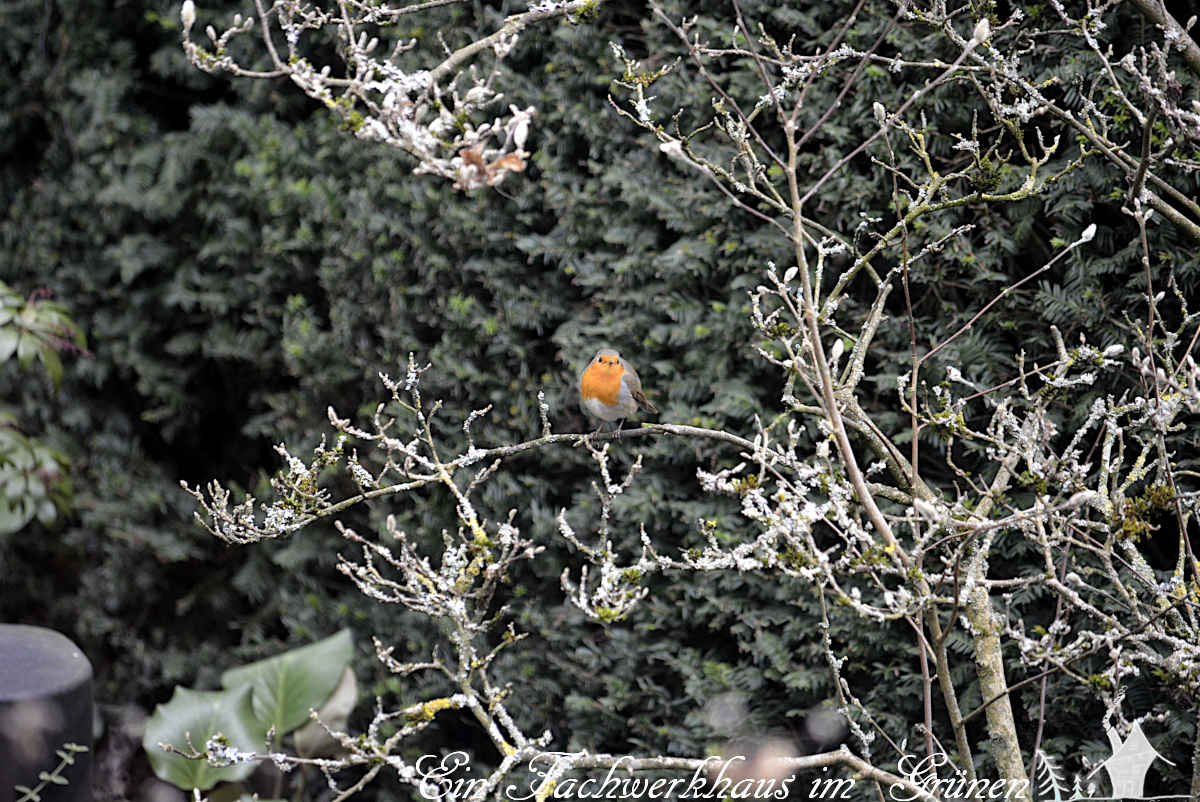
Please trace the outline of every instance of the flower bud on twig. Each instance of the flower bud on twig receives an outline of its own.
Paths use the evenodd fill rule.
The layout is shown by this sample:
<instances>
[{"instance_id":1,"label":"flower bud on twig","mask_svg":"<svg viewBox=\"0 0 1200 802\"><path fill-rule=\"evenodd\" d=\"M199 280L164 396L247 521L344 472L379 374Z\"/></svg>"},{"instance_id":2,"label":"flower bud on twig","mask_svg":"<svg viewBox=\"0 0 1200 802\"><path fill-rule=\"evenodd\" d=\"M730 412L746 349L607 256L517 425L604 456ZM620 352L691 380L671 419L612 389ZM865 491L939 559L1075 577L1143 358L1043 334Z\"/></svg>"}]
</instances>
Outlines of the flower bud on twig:
<instances>
[{"instance_id":1,"label":"flower bud on twig","mask_svg":"<svg viewBox=\"0 0 1200 802\"><path fill-rule=\"evenodd\" d=\"M972 44L979 44L985 42L990 36L990 24L987 18L983 17L977 23L974 29L972 39Z\"/></svg>"}]
</instances>

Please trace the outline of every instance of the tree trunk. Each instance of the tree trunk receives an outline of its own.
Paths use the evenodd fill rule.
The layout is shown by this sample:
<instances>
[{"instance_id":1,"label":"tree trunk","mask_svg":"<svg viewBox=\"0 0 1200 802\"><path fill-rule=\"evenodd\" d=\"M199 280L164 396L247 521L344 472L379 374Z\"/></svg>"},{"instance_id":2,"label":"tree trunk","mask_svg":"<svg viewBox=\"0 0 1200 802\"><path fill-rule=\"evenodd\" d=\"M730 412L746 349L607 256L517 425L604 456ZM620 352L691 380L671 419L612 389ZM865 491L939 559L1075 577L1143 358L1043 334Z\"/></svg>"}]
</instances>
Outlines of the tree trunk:
<instances>
[{"instance_id":1,"label":"tree trunk","mask_svg":"<svg viewBox=\"0 0 1200 802\"><path fill-rule=\"evenodd\" d=\"M997 764L1001 779L1008 781L1007 786L1013 792L1008 798L1027 802L1031 799L1029 783L1017 735L1011 703L1008 696L998 624L985 588L977 584L967 601L966 615L974 631L975 657L982 701L997 698L985 710L991 744L991 752Z\"/></svg>"}]
</instances>

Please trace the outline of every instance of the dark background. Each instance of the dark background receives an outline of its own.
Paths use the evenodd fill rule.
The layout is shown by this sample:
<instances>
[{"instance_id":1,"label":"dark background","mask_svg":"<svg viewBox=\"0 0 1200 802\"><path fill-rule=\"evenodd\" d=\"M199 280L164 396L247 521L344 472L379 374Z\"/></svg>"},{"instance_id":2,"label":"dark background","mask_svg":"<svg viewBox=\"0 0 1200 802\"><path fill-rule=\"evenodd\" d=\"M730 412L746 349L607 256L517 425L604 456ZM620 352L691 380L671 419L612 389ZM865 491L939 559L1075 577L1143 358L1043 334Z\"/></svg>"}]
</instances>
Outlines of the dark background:
<instances>
[{"instance_id":1,"label":"dark background","mask_svg":"<svg viewBox=\"0 0 1200 802\"><path fill-rule=\"evenodd\" d=\"M537 436L536 390L545 389L556 431L588 428L574 401L573 378L598 345L611 343L634 362L664 421L725 428L747 437L780 411L781 376L755 355L748 296L769 260L789 264L787 242L657 152L654 142L606 106L617 65L610 39L653 65L681 52L640 3L615 2L587 25L553 24L526 33L507 64L510 102L538 107L531 168L494 191L462 195L429 176L413 176L408 156L356 141L290 84L214 79L185 64L175 3L9 1L0 12L0 278L22 294L45 290L67 306L88 335L88 354L67 356L68 375L59 393L12 363L0 365L0 389L27 432L69 452L74 493L70 513L0 540L0 620L56 627L81 645L95 666L101 710L154 707L178 684L207 689L223 669L351 627L359 640L362 692L413 704L438 687L391 680L365 648L373 634L415 658L437 638L436 627L409 612L369 605L332 569L342 542L331 526L315 526L287 540L234 549L216 542L191 520L196 507L179 486L217 479L262 496L281 441L301 456L326 432L326 407L357 418L386 398L376 373L402 374L410 352L431 363L423 394L446 402L441 424L451 445L468 410L494 405L476 437L486 446ZM536 733L549 726L559 748L694 755L720 740L699 714L706 699L733 689L752 698L752 728L782 732L811 749L803 717L830 696L812 591L794 580L739 574L656 578L650 598L628 623L601 628L564 603L557 577L580 560L554 531L562 507L580 532L596 526L592 463L578 448L514 459L481 493L479 511L499 520L509 511L547 550L512 580L517 629L533 636L497 667L521 692L520 720ZM937 220L930 238L966 221L978 226L942 259L921 261L912 276L919 343L938 343L1004 287L1043 263L1090 222L1099 224L1095 247L1012 295L941 356L985 385L1008 378L1020 348L1035 358L1050 355L1049 323L1095 344L1128 343L1143 284L1132 222L1119 212L1121 177L1095 161L1040 198L1008 206L966 208ZM617 466L643 452L647 469L618 505L617 548L635 553L639 521L664 549L699 545L698 519L714 520L730 542L754 536L733 500L703 497L695 473L738 461L728 446L645 439L615 449ZM909 632L835 616L833 637L849 658L846 676L899 739L920 719L920 679ZM805 154L805 169L817 176L862 138L874 98L904 98L927 77L868 70ZM889 220L890 183L863 158L831 180L811 211L823 224L850 234L865 211ZM907 369L909 331L900 306L884 325L862 399L885 430L904 440L908 418L895 410L895 376ZM1044 747L1053 754L1107 753L1091 696L1063 681ZM838 2L799 9L747 2L746 14L819 48L846 12ZM431 491L345 520L369 529L390 512L435 543L454 515L446 496ZM953 162L949 131L968 131L978 99L969 86L951 85L927 101L937 157ZM1195 297L1196 248L1163 223L1153 245L1186 296ZM686 63L657 90L656 108L709 109L709 93ZM1069 88L1094 65L1051 37L1030 58ZM1165 724L1173 739L1163 784L1179 789L1190 768L1193 718L1178 714ZM421 36L441 25L488 29L510 10L476 6L422 21ZM496 760L466 721L447 716L413 753L467 740ZM848 40L863 49L877 38L893 9L869 1ZM884 51L914 54L931 45L921 28L896 27ZM824 110L854 64L811 90L811 109ZM1144 698L1168 711L1191 704L1144 679ZM205 1L197 28L245 8ZM727 80L755 98L753 76L735 69ZM1062 403L1067 424L1089 405L1085 395ZM1018 704L1022 725L1032 728L1036 698ZM1116 36L1145 35L1131 12ZM1022 545L998 543L1001 555L1020 560ZM955 677L972 697L968 659ZM1195 197L1196 179L1179 178L1176 187ZM689 8L726 15L723 5Z\"/></svg>"}]
</instances>

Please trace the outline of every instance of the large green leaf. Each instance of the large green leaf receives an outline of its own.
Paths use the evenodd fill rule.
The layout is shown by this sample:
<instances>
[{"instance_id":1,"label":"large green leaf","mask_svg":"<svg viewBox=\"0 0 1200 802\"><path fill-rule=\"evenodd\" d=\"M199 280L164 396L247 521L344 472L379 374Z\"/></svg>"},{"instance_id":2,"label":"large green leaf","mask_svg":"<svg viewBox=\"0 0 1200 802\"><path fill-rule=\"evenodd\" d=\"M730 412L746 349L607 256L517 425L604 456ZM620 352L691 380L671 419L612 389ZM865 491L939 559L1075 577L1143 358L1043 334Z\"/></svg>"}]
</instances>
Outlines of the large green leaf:
<instances>
[{"instance_id":1,"label":"large green leaf","mask_svg":"<svg viewBox=\"0 0 1200 802\"><path fill-rule=\"evenodd\" d=\"M0 362L6 361L15 353L20 337L20 331L14 327L6 325L6 321L0 318ZM6 314L5 310L0 310L0 317Z\"/></svg>"},{"instance_id":2,"label":"large green leaf","mask_svg":"<svg viewBox=\"0 0 1200 802\"><path fill-rule=\"evenodd\" d=\"M357 682L352 670L348 666L344 671L337 687L331 696L317 712L319 719L308 722L294 733L293 739L297 754L306 757L326 757L335 755L341 746L329 733L325 727L335 730L345 730L357 701Z\"/></svg>"},{"instance_id":3,"label":"large green leaf","mask_svg":"<svg viewBox=\"0 0 1200 802\"><path fill-rule=\"evenodd\" d=\"M191 760L163 750L159 744L168 744L185 751L189 744L200 750L211 737L220 734L227 738L229 745L243 751L261 750L265 744L266 730L256 719L251 711L249 687L213 692L203 692L176 687L175 693L166 705L159 705L147 723L143 744L156 776L185 790L195 789L206 790L223 781L240 781L250 776L258 762L243 763L217 768L202 760Z\"/></svg>"},{"instance_id":4,"label":"large green leaf","mask_svg":"<svg viewBox=\"0 0 1200 802\"><path fill-rule=\"evenodd\" d=\"M309 711L321 707L334 691L344 669L349 663L354 652L350 630L344 630L319 642L264 660L226 671L220 679L225 688L253 687L252 708L254 714L265 730L273 727L279 736L300 726L309 720Z\"/></svg>"}]
</instances>

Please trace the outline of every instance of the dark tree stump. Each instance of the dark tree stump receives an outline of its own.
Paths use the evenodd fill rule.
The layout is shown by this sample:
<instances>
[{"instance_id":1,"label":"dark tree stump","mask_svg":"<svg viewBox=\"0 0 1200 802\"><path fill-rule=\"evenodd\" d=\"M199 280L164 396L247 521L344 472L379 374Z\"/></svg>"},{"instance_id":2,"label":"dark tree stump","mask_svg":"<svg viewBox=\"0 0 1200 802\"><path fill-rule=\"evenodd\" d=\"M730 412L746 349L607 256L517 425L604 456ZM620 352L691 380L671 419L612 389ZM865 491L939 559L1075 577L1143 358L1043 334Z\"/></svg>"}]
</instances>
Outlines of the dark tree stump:
<instances>
[{"instance_id":1,"label":"dark tree stump","mask_svg":"<svg viewBox=\"0 0 1200 802\"><path fill-rule=\"evenodd\" d=\"M74 765L67 766L58 774L69 782L65 785L48 782L39 795L44 802L91 802L90 786L93 713L91 664L79 648L65 636L52 630L32 626L0 624L0 802L12 802L20 796L13 787L18 785L34 788L39 785L41 772L53 772L62 761L58 754L66 742L87 747L89 751L74 754Z\"/></svg>"}]
</instances>

